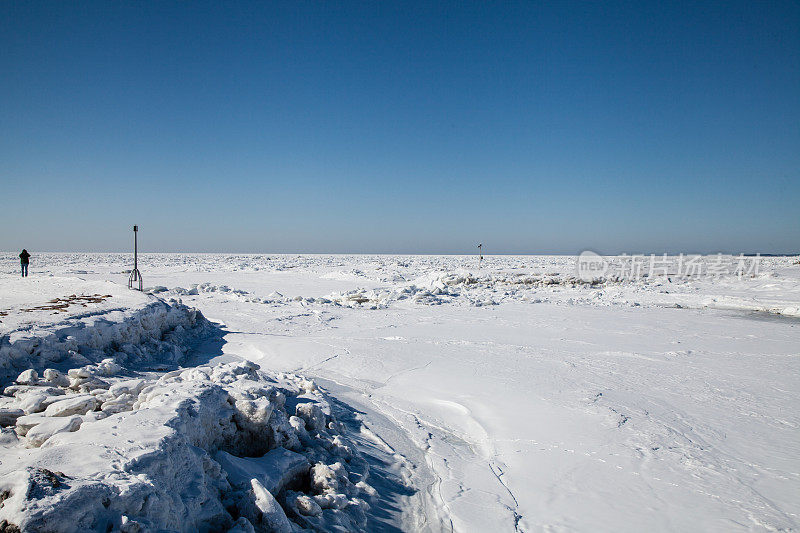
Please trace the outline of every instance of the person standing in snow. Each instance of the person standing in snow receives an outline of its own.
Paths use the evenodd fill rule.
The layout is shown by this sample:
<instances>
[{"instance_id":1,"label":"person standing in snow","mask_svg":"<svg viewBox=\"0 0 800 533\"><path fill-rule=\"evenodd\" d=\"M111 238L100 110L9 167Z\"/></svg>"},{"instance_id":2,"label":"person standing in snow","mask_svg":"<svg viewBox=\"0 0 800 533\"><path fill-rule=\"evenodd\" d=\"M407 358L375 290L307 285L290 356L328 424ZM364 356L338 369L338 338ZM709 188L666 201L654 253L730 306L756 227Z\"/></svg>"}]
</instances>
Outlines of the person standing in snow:
<instances>
[{"instance_id":1,"label":"person standing in snow","mask_svg":"<svg viewBox=\"0 0 800 533\"><path fill-rule=\"evenodd\" d=\"M27 277L28 273L29 259L30 255L25 248L19 255L21 261L21 265L22 277Z\"/></svg>"}]
</instances>

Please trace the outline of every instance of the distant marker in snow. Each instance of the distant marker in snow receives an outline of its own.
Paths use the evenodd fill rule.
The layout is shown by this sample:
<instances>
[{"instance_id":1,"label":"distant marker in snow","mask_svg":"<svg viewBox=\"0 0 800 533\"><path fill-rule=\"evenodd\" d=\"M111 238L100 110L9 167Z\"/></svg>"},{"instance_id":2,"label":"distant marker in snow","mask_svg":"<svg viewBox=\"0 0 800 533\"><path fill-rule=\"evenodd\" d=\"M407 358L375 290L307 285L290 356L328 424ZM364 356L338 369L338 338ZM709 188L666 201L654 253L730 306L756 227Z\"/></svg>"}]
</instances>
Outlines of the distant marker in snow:
<instances>
[{"instance_id":1,"label":"distant marker in snow","mask_svg":"<svg viewBox=\"0 0 800 533\"><path fill-rule=\"evenodd\" d=\"M482 258L483 260L482 251L482 243L480 243L478 244L479 254L479 267L482 263Z\"/></svg>"},{"instance_id":2,"label":"distant marker in snow","mask_svg":"<svg viewBox=\"0 0 800 533\"><path fill-rule=\"evenodd\" d=\"M134 267L130 275L128 282L128 289L135 289L141 291L143 290L143 281L140 273L138 269L138 225L133 225L134 237ZM138 288L134 286L138 283Z\"/></svg>"}]
</instances>

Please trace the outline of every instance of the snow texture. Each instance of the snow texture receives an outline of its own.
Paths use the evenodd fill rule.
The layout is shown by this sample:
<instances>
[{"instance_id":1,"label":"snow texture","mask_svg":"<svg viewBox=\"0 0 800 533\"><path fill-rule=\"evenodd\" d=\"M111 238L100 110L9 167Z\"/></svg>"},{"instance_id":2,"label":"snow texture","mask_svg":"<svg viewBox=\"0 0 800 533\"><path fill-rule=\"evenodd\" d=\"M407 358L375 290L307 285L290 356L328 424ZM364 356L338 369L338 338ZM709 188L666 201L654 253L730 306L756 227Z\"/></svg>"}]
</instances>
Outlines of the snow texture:
<instances>
[{"instance_id":1,"label":"snow texture","mask_svg":"<svg viewBox=\"0 0 800 533\"><path fill-rule=\"evenodd\" d=\"M43 314L50 310L16 311L30 313L6 326L3 342L4 367L8 370L29 364L5 389L0 417L3 427L0 470L1 518L6 528L13 526L32 531L177 531L216 530L296 531L308 526L327 531L333 525L353 531L365 529L368 492L366 462L348 446L323 392L312 381L295 375L266 373L248 361L157 372L150 367L176 364L186 355L189 345L212 330L200 313L177 302L168 303L151 296L126 294L113 287L105 287L131 307L64 309L57 320ZM297 495L335 497L338 504L311 518L297 512L295 502ZM311 484L313 468L329 465L342 471L347 483ZM78 280L46 279L53 291L89 293L95 288Z\"/></svg>"},{"instance_id":2,"label":"snow texture","mask_svg":"<svg viewBox=\"0 0 800 533\"><path fill-rule=\"evenodd\" d=\"M130 259L126 254L34 254L30 278L17 277L15 253L0 258L0 363L4 386L0 404L0 522L34 530L45 524L53 530L226 530L589 531L791 531L799 529L800 408L800 261L794 257L762 258L760 271L745 275L679 276L656 272L633 279L611 276L585 281L576 275L576 257L377 256L141 254L139 265L151 287L143 294L125 289Z\"/></svg>"}]
</instances>

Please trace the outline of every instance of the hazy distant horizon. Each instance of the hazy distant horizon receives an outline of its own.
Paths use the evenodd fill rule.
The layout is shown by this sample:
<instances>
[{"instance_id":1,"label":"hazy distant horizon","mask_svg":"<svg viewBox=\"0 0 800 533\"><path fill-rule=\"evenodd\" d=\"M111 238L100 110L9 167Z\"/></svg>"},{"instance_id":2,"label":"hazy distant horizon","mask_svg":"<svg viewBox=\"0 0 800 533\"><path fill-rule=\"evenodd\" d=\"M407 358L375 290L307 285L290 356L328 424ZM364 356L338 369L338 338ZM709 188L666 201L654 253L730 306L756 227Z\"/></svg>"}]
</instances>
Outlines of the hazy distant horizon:
<instances>
[{"instance_id":1,"label":"hazy distant horizon","mask_svg":"<svg viewBox=\"0 0 800 533\"><path fill-rule=\"evenodd\" d=\"M336 252L296 251L170 251L166 250L156 251L139 250L139 255L156 255L160 254L189 255L285 255L356 256L360 255L369 256L375 255L396 256L462 256L467 257L478 256L478 251L470 252L397 252L375 251ZM650 256L667 254L668 256L687 255L714 255L719 254L737 256L741 254L748 256L759 254L765 257L791 257L800 255L800 251L796 252L764 252L716 250L712 251L698 251L694 250L684 251L614 251L608 252L589 248L573 252L507 252L501 251L488 253L484 252L483 257L500 256L576 256L585 251L591 251L603 256L638 255ZM133 254L133 250L39 250L27 249L31 254ZM20 250L0 251L0 254L17 254Z\"/></svg>"}]
</instances>

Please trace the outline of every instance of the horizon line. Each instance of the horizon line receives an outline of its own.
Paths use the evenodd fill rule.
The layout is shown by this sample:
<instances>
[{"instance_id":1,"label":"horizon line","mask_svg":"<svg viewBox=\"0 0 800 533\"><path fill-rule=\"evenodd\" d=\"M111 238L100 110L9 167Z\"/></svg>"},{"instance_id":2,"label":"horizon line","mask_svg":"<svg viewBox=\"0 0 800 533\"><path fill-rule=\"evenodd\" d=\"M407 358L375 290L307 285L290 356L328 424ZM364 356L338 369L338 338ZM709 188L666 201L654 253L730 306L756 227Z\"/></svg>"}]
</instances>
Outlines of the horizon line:
<instances>
[{"instance_id":1,"label":"horizon line","mask_svg":"<svg viewBox=\"0 0 800 533\"><path fill-rule=\"evenodd\" d=\"M523 252L510 252L482 253L483 257L502 256L578 256L582 253L588 251L596 253L601 256L654 256L705 255L754 256L758 255L762 257L791 257L800 255L800 252L760 252L744 251L734 252L717 250L704 252L692 251L675 252L671 251L647 252L617 252L607 253L587 248L577 252L570 253L558 252L541 252L537 253ZM316 255L327 256L461 256L469 257L481 255L477 252L464 253L448 252L306 252L228 251L147 251L138 253L142 255L164 254L207 255L287 255L312 256ZM70 251L58 250L34 251L40 254L134 254L132 250L119 251L115 250L89 251L85 250L74 250ZM16 254L15 250L0 251L0 254Z\"/></svg>"}]
</instances>

